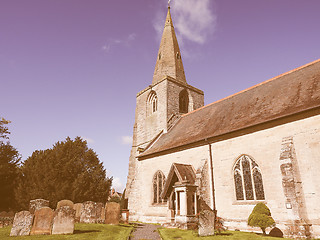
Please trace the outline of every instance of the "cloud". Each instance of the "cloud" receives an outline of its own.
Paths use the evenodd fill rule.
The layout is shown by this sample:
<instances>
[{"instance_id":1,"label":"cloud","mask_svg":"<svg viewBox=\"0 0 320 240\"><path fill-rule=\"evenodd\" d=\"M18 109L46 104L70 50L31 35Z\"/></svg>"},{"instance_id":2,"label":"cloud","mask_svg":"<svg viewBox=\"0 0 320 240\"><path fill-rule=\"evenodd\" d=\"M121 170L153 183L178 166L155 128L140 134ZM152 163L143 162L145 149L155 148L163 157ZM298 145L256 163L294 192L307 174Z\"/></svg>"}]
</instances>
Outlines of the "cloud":
<instances>
[{"instance_id":1,"label":"cloud","mask_svg":"<svg viewBox=\"0 0 320 240\"><path fill-rule=\"evenodd\" d=\"M86 143L94 143L95 141L93 139L82 136L81 138L86 141L88 142Z\"/></svg>"},{"instance_id":2,"label":"cloud","mask_svg":"<svg viewBox=\"0 0 320 240\"><path fill-rule=\"evenodd\" d=\"M212 6L212 0L172 0L170 6L171 4L171 11L179 43L183 42L187 40L200 44L205 43L208 38L214 31L216 27L217 18L213 11ZM160 38L163 30L164 19L163 18L163 13L157 12L153 22L153 26L157 33L157 37Z\"/></svg>"},{"instance_id":3,"label":"cloud","mask_svg":"<svg viewBox=\"0 0 320 240\"><path fill-rule=\"evenodd\" d=\"M121 143L125 145L133 144L132 143L132 136L122 136L121 139Z\"/></svg>"},{"instance_id":4,"label":"cloud","mask_svg":"<svg viewBox=\"0 0 320 240\"><path fill-rule=\"evenodd\" d=\"M124 189L124 186L121 181L120 178L116 177L115 177L112 182L112 188L114 188L117 192L121 192L121 194Z\"/></svg>"},{"instance_id":5,"label":"cloud","mask_svg":"<svg viewBox=\"0 0 320 240\"><path fill-rule=\"evenodd\" d=\"M102 51L105 51L103 52L108 53L111 49L113 47L117 45L121 45L129 47L131 43L131 42L135 40L137 36L135 33L130 33L126 38L122 39L109 39L102 47Z\"/></svg>"}]
</instances>

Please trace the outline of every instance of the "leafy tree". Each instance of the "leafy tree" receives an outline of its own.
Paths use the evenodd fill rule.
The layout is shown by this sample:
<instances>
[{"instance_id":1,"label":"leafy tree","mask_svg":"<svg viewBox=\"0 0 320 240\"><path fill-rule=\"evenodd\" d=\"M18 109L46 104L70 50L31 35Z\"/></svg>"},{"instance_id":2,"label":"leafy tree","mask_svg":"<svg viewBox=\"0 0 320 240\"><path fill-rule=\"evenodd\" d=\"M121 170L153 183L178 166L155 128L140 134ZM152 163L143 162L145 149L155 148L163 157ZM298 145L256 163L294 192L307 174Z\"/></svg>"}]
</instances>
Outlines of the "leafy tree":
<instances>
[{"instance_id":1,"label":"leafy tree","mask_svg":"<svg viewBox=\"0 0 320 240\"><path fill-rule=\"evenodd\" d=\"M3 118L1 118L0 123L0 140L1 138L6 139L8 139L8 135L11 133L8 131L8 129L5 125L11 122Z\"/></svg>"},{"instance_id":2,"label":"leafy tree","mask_svg":"<svg viewBox=\"0 0 320 240\"><path fill-rule=\"evenodd\" d=\"M10 142L5 142L2 140L7 140L10 133L5 125L11 122L1 117L0 124L0 184L0 211L6 211L14 209L16 207L15 202L14 193L16 185L16 181L19 175L19 166L21 157L18 152L14 147L10 145Z\"/></svg>"},{"instance_id":3,"label":"leafy tree","mask_svg":"<svg viewBox=\"0 0 320 240\"><path fill-rule=\"evenodd\" d=\"M93 201L106 203L109 193L113 178L106 178L106 172L94 151L87 146L87 142L78 137L73 140L68 137L65 141L57 142L51 149L36 151L24 162L21 169L23 174L17 193L17 197L22 208L27 208L30 200L40 198L49 200L51 207L55 208L58 201L65 199L69 199L75 202Z\"/></svg>"},{"instance_id":4,"label":"leafy tree","mask_svg":"<svg viewBox=\"0 0 320 240\"><path fill-rule=\"evenodd\" d=\"M7 211L15 208L15 198L14 193L17 179L19 175L19 170L18 166L21 158L17 150L12 146L11 146L9 142L5 143L0 141L0 197L0 211Z\"/></svg>"},{"instance_id":5,"label":"leafy tree","mask_svg":"<svg viewBox=\"0 0 320 240\"><path fill-rule=\"evenodd\" d=\"M271 215L270 209L263 203L258 203L254 208L248 219L248 225L251 226L256 227L260 227L263 233L263 235L266 235L265 229L268 227L271 227L275 225L275 222Z\"/></svg>"}]
</instances>

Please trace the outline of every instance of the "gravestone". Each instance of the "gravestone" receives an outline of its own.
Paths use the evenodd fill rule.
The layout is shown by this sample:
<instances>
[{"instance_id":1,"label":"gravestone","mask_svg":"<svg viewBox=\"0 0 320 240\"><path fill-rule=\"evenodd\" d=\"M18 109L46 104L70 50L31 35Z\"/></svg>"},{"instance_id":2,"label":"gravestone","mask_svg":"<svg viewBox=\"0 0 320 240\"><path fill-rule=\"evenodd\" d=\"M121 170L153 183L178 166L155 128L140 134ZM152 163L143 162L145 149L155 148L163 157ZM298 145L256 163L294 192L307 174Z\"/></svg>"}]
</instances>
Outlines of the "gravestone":
<instances>
[{"instance_id":1,"label":"gravestone","mask_svg":"<svg viewBox=\"0 0 320 240\"><path fill-rule=\"evenodd\" d=\"M283 233L279 228L276 227L272 228L273 229L269 232L269 236L275 237L279 237L282 238L283 237Z\"/></svg>"},{"instance_id":2,"label":"gravestone","mask_svg":"<svg viewBox=\"0 0 320 240\"><path fill-rule=\"evenodd\" d=\"M29 205L29 209L30 213L34 214L36 210L37 210L43 207L49 207L49 202L48 200L40 199L34 199L36 200L31 200Z\"/></svg>"},{"instance_id":3,"label":"gravestone","mask_svg":"<svg viewBox=\"0 0 320 240\"><path fill-rule=\"evenodd\" d=\"M74 207L74 203L70 200L62 200L58 202L57 205L56 209L57 209L63 206L70 206L68 207L73 208Z\"/></svg>"},{"instance_id":4,"label":"gravestone","mask_svg":"<svg viewBox=\"0 0 320 240\"><path fill-rule=\"evenodd\" d=\"M202 210L199 215L198 232L199 236L209 236L214 235L214 212L211 210Z\"/></svg>"},{"instance_id":5,"label":"gravestone","mask_svg":"<svg viewBox=\"0 0 320 240\"><path fill-rule=\"evenodd\" d=\"M96 215L96 203L91 201L87 201L82 204L80 215L80 222L83 223L96 223L97 218Z\"/></svg>"},{"instance_id":6,"label":"gravestone","mask_svg":"<svg viewBox=\"0 0 320 240\"><path fill-rule=\"evenodd\" d=\"M31 230L30 235L50 235L51 233L53 219L54 215L54 211L50 208L48 207L44 207L35 211L35 215L33 225Z\"/></svg>"},{"instance_id":7,"label":"gravestone","mask_svg":"<svg viewBox=\"0 0 320 240\"><path fill-rule=\"evenodd\" d=\"M78 223L80 222L80 217L81 209L83 205L82 203L77 203L75 204L74 204L73 208L75 211L75 222Z\"/></svg>"},{"instance_id":8,"label":"gravestone","mask_svg":"<svg viewBox=\"0 0 320 240\"><path fill-rule=\"evenodd\" d=\"M62 206L58 208L57 208L54 215L53 222L52 230L52 234L73 234L74 230L74 224L75 214L75 210L69 206Z\"/></svg>"},{"instance_id":9,"label":"gravestone","mask_svg":"<svg viewBox=\"0 0 320 240\"><path fill-rule=\"evenodd\" d=\"M101 220L101 223L105 223L105 208L103 205L101 212L101 218L100 216Z\"/></svg>"},{"instance_id":10,"label":"gravestone","mask_svg":"<svg viewBox=\"0 0 320 240\"><path fill-rule=\"evenodd\" d=\"M97 217L96 222L99 223L104 223L104 213L105 215L104 204L102 203L96 203L96 219Z\"/></svg>"},{"instance_id":11,"label":"gravestone","mask_svg":"<svg viewBox=\"0 0 320 240\"><path fill-rule=\"evenodd\" d=\"M115 202L108 202L110 203L106 203L105 212L105 223L108 224L119 224L120 218L120 204Z\"/></svg>"},{"instance_id":12,"label":"gravestone","mask_svg":"<svg viewBox=\"0 0 320 240\"><path fill-rule=\"evenodd\" d=\"M30 234L30 231L32 227L33 219L34 216L28 211L22 211L17 213L16 213L14 218L13 225L11 229L10 236L26 236Z\"/></svg>"}]
</instances>

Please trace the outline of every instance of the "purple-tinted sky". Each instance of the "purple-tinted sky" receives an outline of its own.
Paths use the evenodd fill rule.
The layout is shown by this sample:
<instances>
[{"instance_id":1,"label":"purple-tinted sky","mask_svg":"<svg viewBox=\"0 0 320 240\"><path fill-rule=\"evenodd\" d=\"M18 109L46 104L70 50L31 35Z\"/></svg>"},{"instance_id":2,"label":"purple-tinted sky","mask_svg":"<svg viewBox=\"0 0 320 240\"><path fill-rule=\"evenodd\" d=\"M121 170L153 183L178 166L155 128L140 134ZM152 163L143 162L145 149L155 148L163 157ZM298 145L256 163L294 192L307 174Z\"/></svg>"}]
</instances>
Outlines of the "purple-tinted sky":
<instances>
[{"instance_id":1,"label":"purple-tinted sky","mask_svg":"<svg viewBox=\"0 0 320 240\"><path fill-rule=\"evenodd\" d=\"M11 133L11 144L19 150L24 161L35 150L50 148L55 142L63 140L68 136L72 138L79 136L88 139L88 145L96 151L108 172L115 178L115 186L120 190L125 185L130 151L130 138L133 129L136 93L151 84L162 29L166 15L167 0L4 0L0 0L0 89L1 95L0 116L12 121L9 126ZM227 96L295 68L320 58L320 30L320 0L314 0L172 0L172 16L180 45L188 83L205 91L205 104Z\"/></svg>"}]
</instances>

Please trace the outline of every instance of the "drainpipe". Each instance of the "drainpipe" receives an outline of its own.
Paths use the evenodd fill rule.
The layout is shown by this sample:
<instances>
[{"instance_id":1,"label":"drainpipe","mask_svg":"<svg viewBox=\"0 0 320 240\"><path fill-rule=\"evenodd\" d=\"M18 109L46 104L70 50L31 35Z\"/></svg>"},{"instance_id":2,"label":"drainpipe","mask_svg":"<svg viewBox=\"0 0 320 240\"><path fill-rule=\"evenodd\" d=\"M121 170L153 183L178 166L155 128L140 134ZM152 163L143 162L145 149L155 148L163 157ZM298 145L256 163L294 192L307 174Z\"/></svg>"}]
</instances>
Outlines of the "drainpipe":
<instances>
[{"instance_id":1,"label":"drainpipe","mask_svg":"<svg viewBox=\"0 0 320 240\"><path fill-rule=\"evenodd\" d=\"M216 221L217 213L215 201L215 191L214 184L213 167L212 150L211 144L210 143L208 144L209 150L210 167L211 175L212 192L213 205L214 221L214 222ZM215 229L215 225L214 223L214 227Z\"/></svg>"}]
</instances>

